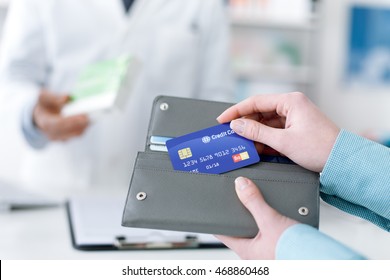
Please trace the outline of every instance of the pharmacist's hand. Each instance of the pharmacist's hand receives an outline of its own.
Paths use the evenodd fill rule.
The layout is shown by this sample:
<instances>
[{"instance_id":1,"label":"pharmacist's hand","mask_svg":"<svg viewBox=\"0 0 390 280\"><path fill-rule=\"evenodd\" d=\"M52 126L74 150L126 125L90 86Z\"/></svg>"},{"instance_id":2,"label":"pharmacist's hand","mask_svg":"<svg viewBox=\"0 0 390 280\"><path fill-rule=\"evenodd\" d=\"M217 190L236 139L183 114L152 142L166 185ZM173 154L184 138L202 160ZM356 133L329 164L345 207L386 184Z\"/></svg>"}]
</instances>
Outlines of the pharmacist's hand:
<instances>
[{"instance_id":1,"label":"pharmacist's hand","mask_svg":"<svg viewBox=\"0 0 390 280\"><path fill-rule=\"evenodd\" d=\"M69 96L62 95L58 95L51 93L46 90L42 90L37 103L34 108L33 113L33 122L51 141L64 141L83 134L89 123L87 115L79 115L67 117L61 116L61 111L64 106L69 100Z\"/></svg>"},{"instance_id":2,"label":"pharmacist's hand","mask_svg":"<svg viewBox=\"0 0 390 280\"><path fill-rule=\"evenodd\" d=\"M215 236L243 259L275 259L275 252L278 240L285 230L298 222L284 216L279 213L268 205L258 189L253 182L246 178L240 177L235 180L236 190L239 199L250 212L254 218L259 228L258 234L252 239L223 236Z\"/></svg>"},{"instance_id":3,"label":"pharmacist's hand","mask_svg":"<svg viewBox=\"0 0 390 280\"><path fill-rule=\"evenodd\" d=\"M318 172L322 171L333 147L340 130L334 123L330 120L302 93L287 93L289 94L267 95L260 95L251 97L231 107L221 114L217 120L221 123L225 123L231 121L231 128L239 135L271 147L292 160L296 163L310 170Z\"/></svg>"}]
</instances>

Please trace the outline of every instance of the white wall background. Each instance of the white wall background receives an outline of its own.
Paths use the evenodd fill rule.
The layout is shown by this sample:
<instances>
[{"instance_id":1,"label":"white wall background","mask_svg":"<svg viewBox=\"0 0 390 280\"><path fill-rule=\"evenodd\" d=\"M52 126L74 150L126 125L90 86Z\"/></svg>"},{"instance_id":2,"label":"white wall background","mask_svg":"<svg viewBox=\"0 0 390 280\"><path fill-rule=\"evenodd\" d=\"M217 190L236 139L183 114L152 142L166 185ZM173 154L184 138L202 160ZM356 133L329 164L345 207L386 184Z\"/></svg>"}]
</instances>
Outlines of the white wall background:
<instances>
[{"instance_id":1,"label":"white wall background","mask_svg":"<svg viewBox=\"0 0 390 280\"><path fill-rule=\"evenodd\" d=\"M320 41L318 45L319 69L318 74L318 97L317 102L324 111L335 121L342 127L358 133L364 132L368 130L379 133L390 132L390 87L387 89L375 89L364 88L352 90L342 84L342 79L345 68L348 37L348 13L350 5L356 3L362 4L377 5L390 8L390 1L382 0L322 0L321 26Z\"/></svg>"}]
</instances>

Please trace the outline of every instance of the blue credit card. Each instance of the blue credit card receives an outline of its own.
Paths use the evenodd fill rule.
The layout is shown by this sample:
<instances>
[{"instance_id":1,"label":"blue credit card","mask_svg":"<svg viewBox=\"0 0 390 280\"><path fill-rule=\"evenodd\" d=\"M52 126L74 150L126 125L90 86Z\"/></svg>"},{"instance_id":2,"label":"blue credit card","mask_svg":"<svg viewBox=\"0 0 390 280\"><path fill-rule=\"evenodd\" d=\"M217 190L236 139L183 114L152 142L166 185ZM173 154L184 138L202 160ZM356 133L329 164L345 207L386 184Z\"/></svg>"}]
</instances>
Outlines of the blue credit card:
<instances>
[{"instance_id":1,"label":"blue credit card","mask_svg":"<svg viewBox=\"0 0 390 280\"><path fill-rule=\"evenodd\" d=\"M236 134L230 127L229 124L222 124L192 133L166 141L166 145L174 170L186 171L196 173L220 174L259 162L260 158L253 142Z\"/></svg>"}]
</instances>

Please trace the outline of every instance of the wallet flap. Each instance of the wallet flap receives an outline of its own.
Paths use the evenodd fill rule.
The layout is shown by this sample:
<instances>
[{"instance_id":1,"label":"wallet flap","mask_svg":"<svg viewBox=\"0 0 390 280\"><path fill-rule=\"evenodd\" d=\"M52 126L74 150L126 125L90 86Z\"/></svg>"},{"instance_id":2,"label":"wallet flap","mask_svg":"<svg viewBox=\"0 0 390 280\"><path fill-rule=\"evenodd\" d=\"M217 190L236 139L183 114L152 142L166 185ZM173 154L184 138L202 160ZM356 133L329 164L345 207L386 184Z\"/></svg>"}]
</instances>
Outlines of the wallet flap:
<instances>
[{"instance_id":1,"label":"wallet flap","mask_svg":"<svg viewBox=\"0 0 390 280\"><path fill-rule=\"evenodd\" d=\"M215 120L223 111L234 104L228 103L218 102L176 97L164 96L159 96L154 100L152 113L149 125L145 151L149 150L151 136L174 137L180 136L209 127L217 125L219 123Z\"/></svg>"}]
</instances>

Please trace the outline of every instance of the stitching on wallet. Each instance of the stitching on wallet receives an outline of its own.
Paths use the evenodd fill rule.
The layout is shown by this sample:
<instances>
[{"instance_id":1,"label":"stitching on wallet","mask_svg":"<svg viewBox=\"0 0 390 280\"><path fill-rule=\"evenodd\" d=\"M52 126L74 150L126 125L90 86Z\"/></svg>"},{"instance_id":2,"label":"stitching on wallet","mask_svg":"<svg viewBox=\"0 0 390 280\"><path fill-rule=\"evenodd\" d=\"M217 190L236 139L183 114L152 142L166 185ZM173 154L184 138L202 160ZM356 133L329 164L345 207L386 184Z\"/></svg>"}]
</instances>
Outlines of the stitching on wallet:
<instances>
[{"instance_id":1,"label":"stitching on wallet","mask_svg":"<svg viewBox=\"0 0 390 280\"><path fill-rule=\"evenodd\" d=\"M197 176L198 176L219 177L236 179L236 176L221 175L215 174L209 174L201 173L203 174L185 172L185 171L165 170L163 170L155 168L149 168L137 167L134 169L151 171L158 172L166 172L178 174L189 174ZM283 183L291 183L310 184L315 184L318 182L303 181L283 180L266 179L260 178L250 178L251 180L258 181L280 182Z\"/></svg>"}]
</instances>

